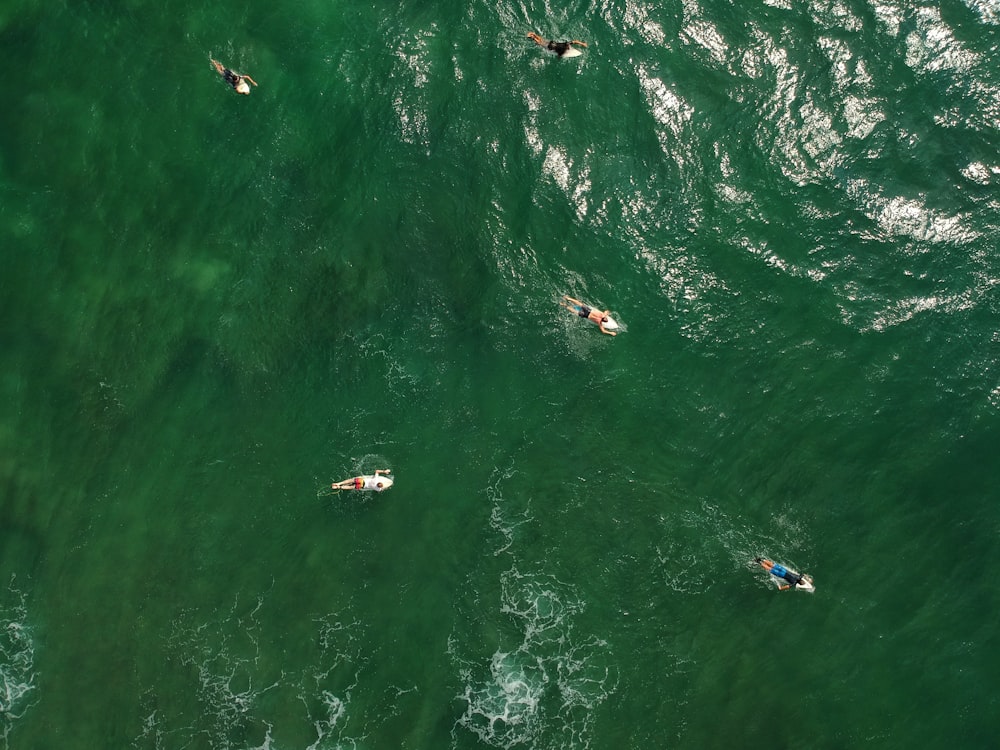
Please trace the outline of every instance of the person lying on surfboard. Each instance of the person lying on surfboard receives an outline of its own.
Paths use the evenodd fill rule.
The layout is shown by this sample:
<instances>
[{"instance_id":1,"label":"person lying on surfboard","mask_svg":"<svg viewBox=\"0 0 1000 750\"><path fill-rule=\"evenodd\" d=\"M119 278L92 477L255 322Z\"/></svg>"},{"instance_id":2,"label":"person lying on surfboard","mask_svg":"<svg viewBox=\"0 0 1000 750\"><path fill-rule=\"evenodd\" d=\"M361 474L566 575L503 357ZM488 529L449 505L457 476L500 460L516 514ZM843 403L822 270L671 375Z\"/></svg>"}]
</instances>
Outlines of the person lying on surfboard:
<instances>
[{"instance_id":1,"label":"person lying on surfboard","mask_svg":"<svg viewBox=\"0 0 1000 750\"><path fill-rule=\"evenodd\" d=\"M800 590L813 591L814 589L812 578L807 575L800 574L770 560L758 557L754 560L763 567L768 572L779 580L785 582L778 585L779 590L799 589Z\"/></svg>"},{"instance_id":2,"label":"person lying on surfboard","mask_svg":"<svg viewBox=\"0 0 1000 750\"><path fill-rule=\"evenodd\" d=\"M609 311L603 311L595 310L582 302L571 297L564 295L560 304L567 309L581 317L589 320L597 324L602 332L615 337L618 326L616 321L609 316Z\"/></svg>"},{"instance_id":3,"label":"person lying on surfboard","mask_svg":"<svg viewBox=\"0 0 1000 750\"><path fill-rule=\"evenodd\" d=\"M544 39L536 33L530 31L526 36L532 39L536 44L545 48L550 51L554 52L558 57L562 57L570 50L572 45L587 47L585 42L578 40L572 40L568 42L559 42Z\"/></svg>"},{"instance_id":4,"label":"person lying on surfboard","mask_svg":"<svg viewBox=\"0 0 1000 750\"><path fill-rule=\"evenodd\" d=\"M259 85L248 75L244 75L238 74L228 68L224 67L219 61L210 58L212 65L216 70L239 94L246 95L250 95L250 87L247 82L251 83L255 86Z\"/></svg>"},{"instance_id":5,"label":"person lying on surfboard","mask_svg":"<svg viewBox=\"0 0 1000 750\"><path fill-rule=\"evenodd\" d=\"M394 480L386 475L390 473L390 470L376 470L373 475L364 475L345 480L339 482L335 482L330 486L334 490L350 490L359 491L363 490L380 492L391 487L393 484Z\"/></svg>"}]
</instances>

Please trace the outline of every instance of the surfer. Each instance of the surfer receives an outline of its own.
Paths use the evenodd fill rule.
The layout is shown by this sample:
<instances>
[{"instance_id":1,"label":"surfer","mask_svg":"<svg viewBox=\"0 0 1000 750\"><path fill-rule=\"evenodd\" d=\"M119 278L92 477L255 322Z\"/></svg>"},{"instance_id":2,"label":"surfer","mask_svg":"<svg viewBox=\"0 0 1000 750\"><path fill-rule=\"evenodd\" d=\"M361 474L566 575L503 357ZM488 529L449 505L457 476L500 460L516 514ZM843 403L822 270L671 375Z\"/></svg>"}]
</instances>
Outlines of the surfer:
<instances>
[{"instance_id":1,"label":"surfer","mask_svg":"<svg viewBox=\"0 0 1000 750\"><path fill-rule=\"evenodd\" d=\"M809 590L813 590L812 580L809 576L797 573L787 568L768 559L757 557L754 561L779 580L786 582L778 584L779 590L797 589Z\"/></svg>"},{"instance_id":2,"label":"surfer","mask_svg":"<svg viewBox=\"0 0 1000 750\"><path fill-rule=\"evenodd\" d=\"M216 60L210 58L212 64L216 70L239 94L246 95L250 95L250 87L247 82L257 86L258 84L248 75L244 75L238 74L226 67Z\"/></svg>"},{"instance_id":3,"label":"surfer","mask_svg":"<svg viewBox=\"0 0 1000 750\"><path fill-rule=\"evenodd\" d=\"M330 486L334 490L366 490L380 492L391 487L393 483L392 477L384 476L390 473L390 470L376 470L373 475L364 475L345 480L339 482L335 482Z\"/></svg>"},{"instance_id":4,"label":"surfer","mask_svg":"<svg viewBox=\"0 0 1000 750\"><path fill-rule=\"evenodd\" d=\"M564 295L560 304L567 309L581 317L589 320L597 324L603 333L613 336L617 335L616 330L618 327L618 323L611 318L608 311L603 311L595 310L582 302L571 297Z\"/></svg>"},{"instance_id":5,"label":"surfer","mask_svg":"<svg viewBox=\"0 0 1000 750\"><path fill-rule=\"evenodd\" d=\"M578 40L572 40L568 42L559 42L544 39L536 33L530 31L526 36L533 40L536 44L553 52L560 58L567 54L572 48L571 45L587 47L585 42Z\"/></svg>"}]
</instances>

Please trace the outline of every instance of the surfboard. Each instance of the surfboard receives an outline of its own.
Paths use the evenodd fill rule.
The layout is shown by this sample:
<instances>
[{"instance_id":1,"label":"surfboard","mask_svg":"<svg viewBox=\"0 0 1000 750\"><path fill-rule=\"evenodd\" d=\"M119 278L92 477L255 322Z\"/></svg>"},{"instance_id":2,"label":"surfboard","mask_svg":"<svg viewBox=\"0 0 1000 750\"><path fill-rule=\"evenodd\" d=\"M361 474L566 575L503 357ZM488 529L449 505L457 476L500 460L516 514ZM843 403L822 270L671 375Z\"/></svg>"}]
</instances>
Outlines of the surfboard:
<instances>
[{"instance_id":1,"label":"surfboard","mask_svg":"<svg viewBox=\"0 0 1000 750\"><path fill-rule=\"evenodd\" d=\"M384 475L379 475L378 477L370 476L366 476L365 481L366 486L361 491L378 491L375 486L376 482L381 482L383 485L381 492L391 488L394 482L393 479Z\"/></svg>"},{"instance_id":2,"label":"surfboard","mask_svg":"<svg viewBox=\"0 0 1000 750\"><path fill-rule=\"evenodd\" d=\"M394 483L393 479L384 475L375 476L373 475L362 475L365 481L365 486L358 489L352 486L343 489L343 491L358 492L375 492L384 491L391 488ZM380 491L375 486L379 481L383 486Z\"/></svg>"},{"instance_id":3,"label":"surfboard","mask_svg":"<svg viewBox=\"0 0 1000 750\"><path fill-rule=\"evenodd\" d=\"M582 51L574 46L570 46L563 55L560 56L563 58L567 58L576 57L582 55Z\"/></svg>"},{"instance_id":4,"label":"surfboard","mask_svg":"<svg viewBox=\"0 0 1000 750\"><path fill-rule=\"evenodd\" d=\"M803 591L809 593L815 593L815 587L812 578L807 575L803 575L799 583L792 588L797 591ZM779 587L788 583L785 579L776 578L774 575L770 576L775 583ZM798 576L798 572L786 567L786 570Z\"/></svg>"},{"instance_id":5,"label":"surfboard","mask_svg":"<svg viewBox=\"0 0 1000 750\"><path fill-rule=\"evenodd\" d=\"M809 593L815 593L815 587L810 577L804 576L799 584L795 588L802 591Z\"/></svg>"}]
</instances>

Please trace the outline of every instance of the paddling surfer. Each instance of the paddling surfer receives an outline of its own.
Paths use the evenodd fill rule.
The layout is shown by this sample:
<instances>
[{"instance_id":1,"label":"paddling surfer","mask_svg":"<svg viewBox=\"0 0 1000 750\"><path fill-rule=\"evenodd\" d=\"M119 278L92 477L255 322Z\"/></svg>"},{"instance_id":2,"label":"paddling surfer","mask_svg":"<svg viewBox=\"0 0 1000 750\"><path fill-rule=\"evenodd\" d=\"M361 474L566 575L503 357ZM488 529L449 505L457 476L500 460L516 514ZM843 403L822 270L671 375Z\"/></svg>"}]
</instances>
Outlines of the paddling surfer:
<instances>
[{"instance_id":1,"label":"paddling surfer","mask_svg":"<svg viewBox=\"0 0 1000 750\"><path fill-rule=\"evenodd\" d=\"M812 581L808 576L797 573L787 568L768 559L757 557L754 561L779 580L786 583L778 583L779 590L785 590L798 588L807 589L812 589Z\"/></svg>"},{"instance_id":2,"label":"paddling surfer","mask_svg":"<svg viewBox=\"0 0 1000 750\"><path fill-rule=\"evenodd\" d=\"M608 311L600 311L594 309L582 302L571 297L564 295L560 305L579 316L597 324L601 331L606 334L613 336L617 335L616 331L618 327L618 323L611 318Z\"/></svg>"},{"instance_id":3,"label":"paddling surfer","mask_svg":"<svg viewBox=\"0 0 1000 750\"><path fill-rule=\"evenodd\" d=\"M387 476L391 470L376 470L373 475L366 475L358 476L338 482L334 482L330 487L334 490L348 490L359 491L364 490L380 492L391 487L393 483L393 479Z\"/></svg>"},{"instance_id":4,"label":"paddling surfer","mask_svg":"<svg viewBox=\"0 0 1000 750\"><path fill-rule=\"evenodd\" d=\"M585 42L578 40L573 40L566 42L557 42L553 40L544 39L538 34L530 31L526 36L531 39L538 45L554 53L561 58L570 50L572 45L587 47Z\"/></svg>"},{"instance_id":5,"label":"paddling surfer","mask_svg":"<svg viewBox=\"0 0 1000 750\"><path fill-rule=\"evenodd\" d=\"M250 95L250 86L247 84L259 85L248 75L241 75L222 65L219 61L210 58L212 65L225 81L231 85L237 93L244 95Z\"/></svg>"}]
</instances>

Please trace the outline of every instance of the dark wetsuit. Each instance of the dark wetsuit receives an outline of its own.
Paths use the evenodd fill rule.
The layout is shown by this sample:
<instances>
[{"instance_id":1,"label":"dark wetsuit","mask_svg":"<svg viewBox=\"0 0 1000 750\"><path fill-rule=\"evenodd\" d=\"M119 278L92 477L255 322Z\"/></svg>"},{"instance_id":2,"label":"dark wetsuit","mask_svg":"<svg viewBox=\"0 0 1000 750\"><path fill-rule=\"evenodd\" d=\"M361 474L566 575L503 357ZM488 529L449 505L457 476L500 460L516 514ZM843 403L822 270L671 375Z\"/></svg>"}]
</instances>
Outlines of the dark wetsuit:
<instances>
[{"instance_id":1,"label":"dark wetsuit","mask_svg":"<svg viewBox=\"0 0 1000 750\"><path fill-rule=\"evenodd\" d=\"M584 318L588 318L591 312L591 308L585 305L577 306L577 313L580 317Z\"/></svg>"},{"instance_id":2,"label":"dark wetsuit","mask_svg":"<svg viewBox=\"0 0 1000 750\"><path fill-rule=\"evenodd\" d=\"M222 74L227 83L228 83L235 88L239 84L240 80L240 76L229 69L225 68Z\"/></svg>"},{"instance_id":3,"label":"dark wetsuit","mask_svg":"<svg viewBox=\"0 0 1000 750\"><path fill-rule=\"evenodd\" d=\"M560 57L564 55L568 51L571 46L569 42L557 42L550 40L547 45L547 49L556 53Z\"/></svg>"}]
</instances>

